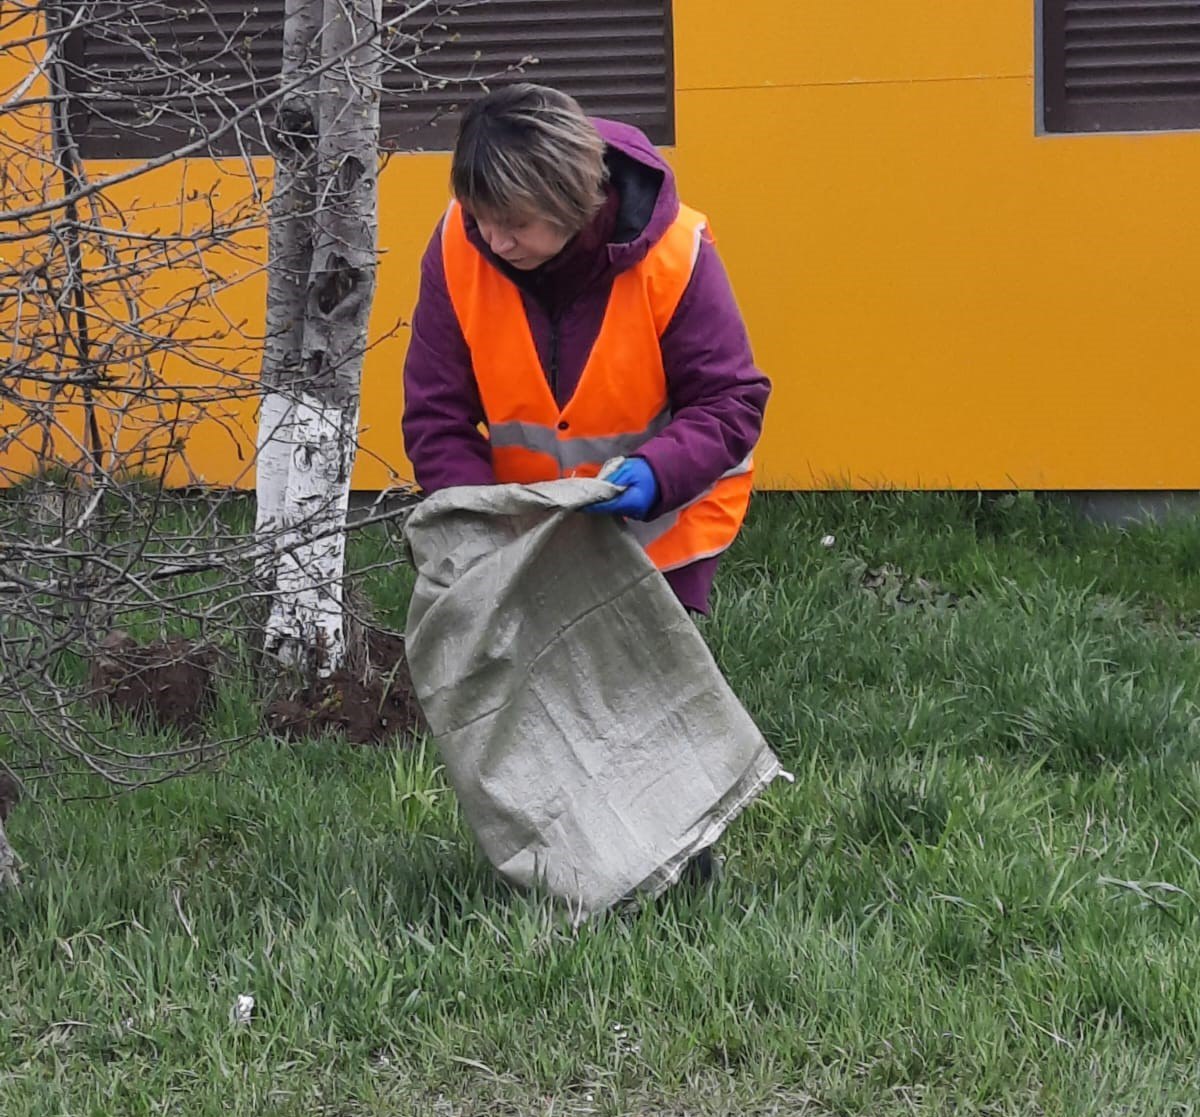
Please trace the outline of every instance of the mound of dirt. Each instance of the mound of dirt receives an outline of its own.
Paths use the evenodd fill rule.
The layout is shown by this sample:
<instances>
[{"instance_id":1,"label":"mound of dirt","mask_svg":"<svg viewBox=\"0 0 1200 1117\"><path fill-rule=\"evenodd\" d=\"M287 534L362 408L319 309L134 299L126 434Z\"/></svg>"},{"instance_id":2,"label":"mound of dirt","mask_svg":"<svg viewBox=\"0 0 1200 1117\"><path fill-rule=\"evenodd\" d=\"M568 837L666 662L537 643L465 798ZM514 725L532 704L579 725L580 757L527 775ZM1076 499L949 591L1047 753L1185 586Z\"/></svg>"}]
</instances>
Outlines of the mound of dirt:
<instances>
[{"instance_id":1,"label":"mound of dirt","mask_svg":"<svg viewBox=\"0 0 1200 1117\"><path fill-rule=\"evenodd\" d=\"M112 714L126 714L145 727L157 729L172 727L188 734L198 727L215 703L214 670L218 654L215 647L178 638L141 645L123 630L113 630L101 641L96 654L89 665L89 696L94 704L105 705Z\"/></svg>"},{"instance_id":2,"label":"mound of dirt","mask_svg":"<svg viewBox=\"0 0 1200 1117\"><path fill-rule=\"evenodd\" d=\"M402 636L378 630L366 632L367 663L357 670L344 668L293 693L276 699L266 709L266 723L270 730L283 737L296 740L332 734L357 744L383 744L424 731L425 722L413 690Z\"/></svg>"}]
</instances>

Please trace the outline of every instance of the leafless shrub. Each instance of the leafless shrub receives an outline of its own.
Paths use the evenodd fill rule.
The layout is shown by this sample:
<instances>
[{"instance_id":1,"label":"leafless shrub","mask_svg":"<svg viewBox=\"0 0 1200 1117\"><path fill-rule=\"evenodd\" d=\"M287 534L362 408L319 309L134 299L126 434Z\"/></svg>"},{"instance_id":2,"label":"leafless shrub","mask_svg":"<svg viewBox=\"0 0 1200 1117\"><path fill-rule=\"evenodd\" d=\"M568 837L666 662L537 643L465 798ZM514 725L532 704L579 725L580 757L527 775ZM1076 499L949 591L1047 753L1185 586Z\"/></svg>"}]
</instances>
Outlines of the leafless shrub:
<instances>
[{"instance_id":1,"label":"leafless shrub","mask_svg":"<svg viewBox=\"0 0 1200 1117\"><path fill-rule=\"evenodd\" d=\"M362 42L281 65L280 2L251 6L233 22L214 20L207 4L149 0L6 0L0 13L0 318L0 777L12 789L21 781L89 774L108 787L133 787L198 769L259 730L222 715L218 696L232 686L263 696L261 661L262 627L273 588L263 578L264 556L287 554L298 523L255 529L253 506L246 496L268 438L253 439L264 351L277 341L235 310L266 283L263 247L272 193L268 150L302 163L316 157L309 121ZM436 63L450 5L433 0L389 1L369 36L376 70L396 87L396 72L416 91L447 84ZM318 535L366 526L393 532L412 496L399 486L399 505L382 505L349 523L314 505L307 513ZM97 165L84 157L81 141L110 134L145 138L136 157ZM295 401L313 387L301 372L272 389ZM235 483L221 490L205 486L215 462ZM463 90L487 75L459 69L452 79ZM336 203L328 195L309 199L312 208ZM290 12L313 2L287 0Z\"/></svg>"}]
</instances>

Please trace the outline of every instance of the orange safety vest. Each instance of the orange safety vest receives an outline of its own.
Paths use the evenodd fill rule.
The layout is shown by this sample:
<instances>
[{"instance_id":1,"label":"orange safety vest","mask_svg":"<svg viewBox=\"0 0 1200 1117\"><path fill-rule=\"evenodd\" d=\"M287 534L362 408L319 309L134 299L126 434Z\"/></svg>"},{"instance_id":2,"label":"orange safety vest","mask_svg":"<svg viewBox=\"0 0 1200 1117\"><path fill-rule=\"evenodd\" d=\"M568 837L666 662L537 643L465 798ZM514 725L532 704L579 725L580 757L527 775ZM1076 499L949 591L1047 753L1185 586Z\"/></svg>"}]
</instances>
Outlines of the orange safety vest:
<instances>
[{"instance_id":1,"label":"orange safety vest","mask_svg":"<svg viewBox=\"0 0 1200 1117\"><path fill-rule=\"evenodd\" d=\"M497 482L529 483L571 476L596 476L608 459L632 454L670 422L671 415L660 341L691 278L706 222L702 214L683 206L670 227L642 261L615 278L600 329L572 397L560 410L543 370L517 286L486 260L467 238L462 207L452 202L442 226L443 264L451 302L470 353L488 430ZM671 570L722 552L732 543L744 520L751 493L753 462L750 455L687 505L646 523L629 524L659 570Z\"/></svg>"}]
</instances>

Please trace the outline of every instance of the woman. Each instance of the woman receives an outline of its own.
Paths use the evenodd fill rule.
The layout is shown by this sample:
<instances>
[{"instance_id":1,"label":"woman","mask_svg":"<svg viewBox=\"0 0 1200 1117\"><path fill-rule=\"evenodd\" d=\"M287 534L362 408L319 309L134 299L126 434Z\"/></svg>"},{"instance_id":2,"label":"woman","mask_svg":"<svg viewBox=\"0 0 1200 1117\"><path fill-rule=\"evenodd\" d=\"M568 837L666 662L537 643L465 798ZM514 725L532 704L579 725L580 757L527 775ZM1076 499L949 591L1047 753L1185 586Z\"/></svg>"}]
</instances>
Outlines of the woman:
<instances>
[{"instance_id":1,"label":"woman","mask_svg":"<svg viewBox=\"0 0 1200 1117\"><path fill-rule=\"evenodd\" d=\"M770 382L754 365L744 326L702 215L680 204L671 170L641 131L627 125L587 118L571 96L524 82L502 88L474 102L464 114L452 162L453 202L426 250L404 375L406 451L423 490L595 475L613 458L625 459L608 477L624 491L589 511L624 516L685 607L705 614L719 556L738 534L748 503L753 470L750 454L759 436Z\"/></svg>"}]
</instances>

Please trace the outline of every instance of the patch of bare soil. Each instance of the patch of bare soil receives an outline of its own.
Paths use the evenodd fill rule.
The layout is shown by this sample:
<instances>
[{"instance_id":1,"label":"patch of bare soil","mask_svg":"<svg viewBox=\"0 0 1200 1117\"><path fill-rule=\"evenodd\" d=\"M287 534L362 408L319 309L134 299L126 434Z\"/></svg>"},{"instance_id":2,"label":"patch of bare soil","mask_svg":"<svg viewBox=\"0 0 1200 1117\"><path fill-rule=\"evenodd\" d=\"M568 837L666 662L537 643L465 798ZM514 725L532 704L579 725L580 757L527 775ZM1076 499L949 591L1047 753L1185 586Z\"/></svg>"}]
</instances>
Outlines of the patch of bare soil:
<instances>
[{"instance_id":1,"label":"patch of bare soil","mask_svg":"<svg viewBox=\"0 0 1200 1117\"><path fill-rule=\"evenodd\" d=\"M214 670L217 658L217 648L177 637L164 641L140 645L126 631L114 630L102 640L89 666L90 698L94 704L106 706L113 715L124 714L149 729L173 728L189 734L198 728L215 703Z\"/></svg>"},{"instance_id":2,"label":"patch of bare soil","mask_svg":"<svg viewBox=\"0 0 1200 1117\"><path fill-rule=\"evenodd\" d=\"M424 731L425 724L408 669L403 638L396 634L370 628L365 634L366 662L360 666L344 668L293 693L276 699L266 709L266 726L281 736L296 740L332 734L358 744L385 744Z\"/></svg>"}]
</instances>

